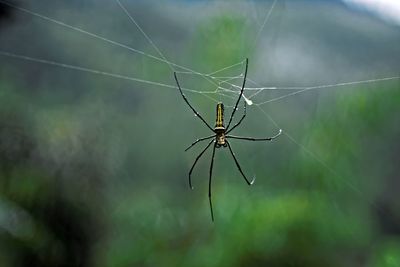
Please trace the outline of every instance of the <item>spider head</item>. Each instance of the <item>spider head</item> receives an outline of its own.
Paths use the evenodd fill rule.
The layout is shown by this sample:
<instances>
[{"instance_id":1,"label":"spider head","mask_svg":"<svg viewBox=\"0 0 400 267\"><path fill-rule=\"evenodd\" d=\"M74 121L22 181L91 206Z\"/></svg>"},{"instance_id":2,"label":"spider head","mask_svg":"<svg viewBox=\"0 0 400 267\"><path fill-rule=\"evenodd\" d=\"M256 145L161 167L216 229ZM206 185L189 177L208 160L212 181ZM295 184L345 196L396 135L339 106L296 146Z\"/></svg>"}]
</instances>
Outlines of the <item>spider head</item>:
<instances>
[{"instance_id":1,"label":"spider head","mask_svg":"<svg viewBox=\"0 0 400 267\"><path fill-rule=\"evenodd\" d=\"M225 147L227 146L225 134L225 132L220 132L222 133L217 133L216 138L216 147L219 148L222 146Z\"/></svg>"}]
</instances>

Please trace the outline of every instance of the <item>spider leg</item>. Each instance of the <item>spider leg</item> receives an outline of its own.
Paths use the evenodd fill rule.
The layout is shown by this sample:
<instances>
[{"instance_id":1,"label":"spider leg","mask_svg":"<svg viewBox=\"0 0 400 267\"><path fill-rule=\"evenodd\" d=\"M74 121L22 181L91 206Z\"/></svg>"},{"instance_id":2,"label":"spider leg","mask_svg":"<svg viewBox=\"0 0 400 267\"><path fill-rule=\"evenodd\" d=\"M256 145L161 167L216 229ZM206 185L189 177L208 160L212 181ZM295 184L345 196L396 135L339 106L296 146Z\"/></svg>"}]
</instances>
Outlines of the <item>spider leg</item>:
<instances>
[{"instance_id":1,"label":"spider leg","mask_svg":"<svg viewBox=\"0 0 400 267\"><path fill-rule=\"evenodd\" d=\"M214 140L211 140L208 144L200 153L196 158L189 172L189 185L192 190L195 188L192 186L191 175L194 168L198 161L204 153L210 146Z\"/></svg>"},{"instance_id":2,"label":"spider leg","mask_svg":"<svg viewBox=\"0 0 400 267\"><path fill-rule=\"evenodd\" d=\"M229 128L235 113L238 105L243 94L245 86L247 76L248 66L248 58L246 58L245 72L244 76L243 83L239 96L234 107L231 115L229 121L227 128L226 126L226 130L227 132Z\"/></svg>"},{"instance_id":3,"label":"spider leg","mask_svg":"<svg viewBox=\"0 0 400 267\"><path fill-rule=\"evenodd\" d=\"M176 81L178 88L184 100L187 104L192 110L199 119L202 120L205 125L212 131L214 131L213 129L203 118L193 107L189 102L185 95L184 94L180 86L177 76L176 72L174 72L175 81Z\"/></svg>"},{"instance_id":4,"label":"spider leg","mask_svg":"<svg viewBox=\"0 0 400 267\"><path fill-rule=\"evenodd\" d=\"M279 133L271 137L263 138L244 137L239 136L227 135L226 138L236 139L252 141L270 141L276 138L282 134L282 130L280 128Z\"/></svg>"},{"instance_id":5,"label":"spider leg","mask_svg":"<svg viewBox=\"0 0 400 267\"><path fill-rule=\"evenodd\" d=\"M216 145L218 143L215 143L213 147L213 151L212 155L210 168L209 173L209 195L208 193L209 198L209 202L211 214L212 221L214 222L214 217L212 203L212 173L214 160Z\"/></svg>"},{"instance_id":6,"label":"spider leg","mask_svg":"<svg viewBox=\"0 0 400 267\"><path fill-rule=\"evenodd\" d=\"M207 137L200 138L198 139L194 142L188 147L184 150L187 151L199 142L212 138L216 137L215 136L215 134Z\"/></svg>"},{"instance_id":7,"label":"spider leg","mask_svg":"<svg viewBox=\"0 0 400 267\"><path fill-rule=\"evenodd\" d=\"M230 134L228 133L231 132L238 126L239 126L246 116L246 102L244 102L244 111L243 115L237 124L233 126L230 130L226 132L226 134Z\"/></svg>"},{"instance_id":8,"label":"spider leg","mask_svg":"<svg viewBox=\"0 0 400 267\"><path fill-rule=\"evenodd\" d=\"M235 155L233 151L229 142L227 140L226 142L227 144L232 156L233 156L233 158L239 171L240 172L247 183L248 185L252 185L254 183L255 179L255 177L251 180L253 181L249 181L243 172Z\"/></svg>"}]
</instances>

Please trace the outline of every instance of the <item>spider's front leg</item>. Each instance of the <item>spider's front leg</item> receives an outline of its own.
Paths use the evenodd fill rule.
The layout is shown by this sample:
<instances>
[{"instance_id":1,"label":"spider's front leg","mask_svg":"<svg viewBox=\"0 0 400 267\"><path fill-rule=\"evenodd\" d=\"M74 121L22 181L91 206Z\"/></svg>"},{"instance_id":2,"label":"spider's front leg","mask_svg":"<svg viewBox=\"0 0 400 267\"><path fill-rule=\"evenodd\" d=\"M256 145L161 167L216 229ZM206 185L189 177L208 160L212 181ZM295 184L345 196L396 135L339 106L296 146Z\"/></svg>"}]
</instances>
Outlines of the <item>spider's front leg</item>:
<instances>
[{"instance_id":1,"label":"spider's front leg","mask_svg":"<svg viewBox=\"0 0 400 267\"><path fill-rule=\"evenodd\" d=\"M250 182L248 179L245 174L244 174L238 161L236 158L236 157L233 151L229 142L227 140L226 143L227 144L231 154L239 171L240 172L247 183L248 185L252 185L254 183L255 179L255 176Z\"/></svg>"},{"instance_id":2,"label":"spider's front leg","mask_svg":"<svg viewBox=\"0 0 400 267\"><path fill-rule=\"evenodd\" d=\"M277 134L271 137L263 138L246 137L230 135L227 135L226 138L237 139L241 140L256 141L270 141L278 137L282 134L282 130L281 128Z\"/></svg>"},{"instance_id":3,"label":"spider's front leg","mask_svg":"<svg viewBox=\"0 0 400 267\"><path fill-rule=\"evenodd\" d=\"M191 175L194 168L198 161L201 157L214 141L215 140L211 140L208 144L200 153L196 158L189 172L189 185L192 190L195 188L192 186Z\"/></svg>"},{"instance_id":4,"label":"spider's front leg","mask_svg":"<svg viewBox=\"0 0 400 267\"><path fill-rule=\"evenodd\" d=\"M187 151L199 142L213 138L215 138L215 134L212 135L207 137L200 138L198 139L194 142L188 147L184 150Z\"/></svg>"},{"instance_id":5,"label":"spider's front leg","mask_svg":"<svg viewBox=\"0 0 400 267\"><path fill-rule=\"evenodd\" d=\"M211 216L213 223L214 221L214 217L212 203L212 172L213 168L214 160L216 145L218 143L215 143L213 147L213 149L211 161L209 173L209 201Z\"/></svg>"}]
</instances>

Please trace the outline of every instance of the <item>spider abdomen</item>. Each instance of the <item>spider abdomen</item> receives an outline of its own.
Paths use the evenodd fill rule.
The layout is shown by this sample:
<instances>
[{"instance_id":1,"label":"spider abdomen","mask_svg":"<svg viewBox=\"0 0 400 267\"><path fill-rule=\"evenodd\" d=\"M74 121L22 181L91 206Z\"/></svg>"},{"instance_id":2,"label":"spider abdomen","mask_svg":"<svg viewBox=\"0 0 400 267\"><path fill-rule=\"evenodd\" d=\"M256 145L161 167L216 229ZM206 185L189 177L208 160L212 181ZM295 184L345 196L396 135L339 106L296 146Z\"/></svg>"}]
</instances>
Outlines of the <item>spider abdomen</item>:
<instances>
[{"instance_id":1,"label":"spider abdomen","mask_svg":"<svg viewBox=\"0 0 400 267\"><path fill-rule=\"evenodd\" d=\"M217 104L216 111L216 121L215 130L220 129L225 129L224 124L224 106L221 102Z\"/></svg>"},{"instance_id":2,"label":"spider abdomen","mask_svg":"<svg viewBox=\"0 0 400 267\"><path fill-rule=\"evenodd\" d=\"M226 134L226 130L224 126L224 106L221 102L217 104L216 111L216 122L215 126L214 131L216 134L216 145L217 147L221 147L221 146L225 147L227 146L225 132Z\"/></svg>"}]
</instances>

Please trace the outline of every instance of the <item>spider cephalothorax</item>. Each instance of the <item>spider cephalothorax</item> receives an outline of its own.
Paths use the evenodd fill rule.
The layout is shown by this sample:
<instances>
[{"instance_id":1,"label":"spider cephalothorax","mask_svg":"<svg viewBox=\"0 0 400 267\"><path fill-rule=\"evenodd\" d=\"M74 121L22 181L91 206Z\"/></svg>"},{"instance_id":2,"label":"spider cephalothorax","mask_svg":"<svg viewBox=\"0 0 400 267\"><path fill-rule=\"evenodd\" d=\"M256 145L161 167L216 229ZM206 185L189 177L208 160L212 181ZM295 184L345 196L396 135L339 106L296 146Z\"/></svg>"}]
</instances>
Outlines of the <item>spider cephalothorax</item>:
<instances>
[{"instance_id":1,"label":"spider cephalothorax","mask_svg":"<svg viewBox=\"0 0 400 267\"><path fill-rule=\"evenodd\" d=\"M214 143L209 172L209 201L212 221L214 221L213 209L212 208L211 188L212 174L215 152L215 148L228 147L231 154L239 171L248 185L252 185L254 181L254 178L250 181L243 172L228 140L229 139L234 139L254 141L269 141L279 136L283 132L280 130L275 136L264 138L243 137L239 136L229 135L229 133L239 126L246 116L246 101L244 104L244 112L240 120L231 128L230 127L239 103L243 95L246 81L248 66L248 59L245 60L245 70L243 82L239 96L231 113L227 127L224 126L224 107L223 103L218 103L216 110L216 124L214 130L193 107L188 100L182 91L176 73L174 75L178 88L184 100L196 115L213 133L212 135L198 139L188 147L185 151L188 150L199 142L206 140L212 139L196 158L189 172L189 185L192 190L193 188L191 178L192 171L200 158L211 145Z\"/></svg>"}]
</instances>

